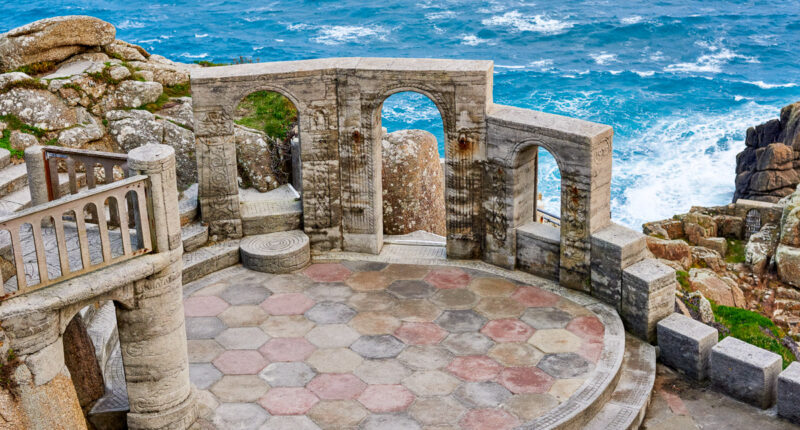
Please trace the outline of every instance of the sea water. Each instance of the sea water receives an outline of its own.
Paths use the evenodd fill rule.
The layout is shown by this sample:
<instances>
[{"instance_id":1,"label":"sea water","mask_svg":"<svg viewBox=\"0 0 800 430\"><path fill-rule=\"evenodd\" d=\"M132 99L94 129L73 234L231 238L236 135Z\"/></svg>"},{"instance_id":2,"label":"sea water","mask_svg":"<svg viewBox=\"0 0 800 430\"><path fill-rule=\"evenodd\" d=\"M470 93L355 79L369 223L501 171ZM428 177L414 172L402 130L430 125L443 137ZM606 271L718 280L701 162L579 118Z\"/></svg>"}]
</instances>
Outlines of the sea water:
<instances>
[{"instance_id":1,"label":"sea water","mask_svg":"<svg viewBox=\"0 0 800 430\"><path fill-rule=\"evenodd\" d=\"M664 218L688 210L691 205L714 205L730 203L734 187L735 155L743 149L746 128L778 116L780 107L800 100L800 0L743 1L691 0L562 1L384 0L376 3L350 0L275 0L142 1L58 0L20 1L0 0L0 32L46 17L71 14L93 15L115 24L120 38L177 61L229 62L241 56L262 62L340 56L427 57L463 59L487 59L495 61L494 101L608 124L615 127L612 192L612 217L617 221L636 228L644 221ZM433 132L442 144L442 122L436 107L423 96L401 94L386 100L382 122L388 129L419 128ZM557 212L559 173L552 159L543 155L540 168L540 186L547 209Z\"/></svg>"}]
</instances>

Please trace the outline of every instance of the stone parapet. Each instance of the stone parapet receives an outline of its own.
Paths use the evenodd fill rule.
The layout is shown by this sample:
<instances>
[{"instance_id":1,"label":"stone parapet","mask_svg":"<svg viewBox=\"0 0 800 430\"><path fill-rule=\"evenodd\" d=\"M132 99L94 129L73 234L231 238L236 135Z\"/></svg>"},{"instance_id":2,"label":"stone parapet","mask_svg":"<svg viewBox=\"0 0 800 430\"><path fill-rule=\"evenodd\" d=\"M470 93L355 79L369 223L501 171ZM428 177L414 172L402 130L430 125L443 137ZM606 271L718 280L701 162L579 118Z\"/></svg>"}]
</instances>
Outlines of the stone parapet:
<instances>
[{"instance_id":1,"label":"stone parapet","mask_svg":"<svg viewBox=\"0 0 800 430\"><path fill-rule=\"evenodd\" d=\"M710 379L714 387L730 396L758 407L765 409L773 405L775 401L778 376L781 370L781 357L777 354L762 349L732 337L727 337L713 347L711 352L709 372Z\"/></svg>"},{"instance_id":2,"label":"stone parapet","mask_svg":"<svg viewBox=\"0 0 800 430\"><path fill-rule=\"evenodd\" d=\"M657 338L661 353L660 358L662 362L684 373L695 380L704 380L708 375L708 367L711 350L718 342L718 333L716 329L681 314L674 313L668 317L658 322L657 329Z\"/></svg>"}]
</instances>

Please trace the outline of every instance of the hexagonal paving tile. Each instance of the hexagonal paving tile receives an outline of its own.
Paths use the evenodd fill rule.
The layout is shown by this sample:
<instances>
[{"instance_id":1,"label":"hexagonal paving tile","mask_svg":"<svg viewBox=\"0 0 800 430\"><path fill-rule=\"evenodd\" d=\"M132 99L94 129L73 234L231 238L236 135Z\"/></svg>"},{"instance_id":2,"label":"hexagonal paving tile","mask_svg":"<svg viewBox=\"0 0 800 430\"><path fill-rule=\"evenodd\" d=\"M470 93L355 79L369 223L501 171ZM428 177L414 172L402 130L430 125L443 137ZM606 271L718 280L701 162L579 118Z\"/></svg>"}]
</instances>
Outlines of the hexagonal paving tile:
<instances>
[{"instance_id":1,"label":"hexagonal paving tile","mask_svg":"<svg viewBox=\"0 0 800 430\"><path fill-rule=\"evenodd\" d=\"M207 362L211 361L225 350L213 339L203 339L201 340L188 340L187 344L189 363Z\"/></svg>"},{"instance_id":2,"label":"hexagonal paving tile","mask_svg":"<svg viewBox=\"0 0 800 430\"><path fill-rule=\"evenodd\" d=\"M499 343L491 348L488 353L489 356L505 366L512 367L536 366L541 359L545 354L528 343Z\"/></svg>"},{"instance_id":3,"label":"hexagonal paving tile","mask_svg":"<svg viewBox=\"0 0 800 430\"><path fill-rule=\"evenodd\" d=\"M434 304L444 309L457 310L463 310L470 309L476 305L479 301L479 297L474 293L467 289L440 289L431 297L428 299Z\"/></svg>"},{"instance_id":4,"label":"hexagonal paving tile","mask_svg":"<svg viewBox=\"0 0 800 430\"><path fill-rule=\"evenodd\" d=\"M392 334L401 326L401 322L396 318L383 312L361 312L354 317L348 324L358 332L365 335L371 335Z\"/></svg>"},{"instance_id":5,"label":"hexagonal paving tile","mask_svg":"<svg viewBox=\"0 0 800 430\"><path fill-rule=\"evenodd\" d=\"M390 309L397 305L397 299L385 292L357 292L348 299L348 304L353 308L361 312L373 311L378 312Z\"/></svg>"},{"instance_id":6,"label":"hexagonal paving tile","mask_svg":"<svg viewBox=\"0 0 800 430\"><path fill-rule=\"evenodd\" d=\"M539 288L527 286L523 286L518 288L512 295L513 298L528 307L553 307L559 302L560 296L549 292Z\"/></svg>"},{"instance_id":7,"label":"hexagonal paving tile","mask_svg":"<svg viewBox=\"0 0 800 430\"><path fill-rule=\"evenodd\" d=\"M302 314L313 307L315 303L311 298L301 293L288 293L284 294L275 294L264 301L261 306L269 315L297 315Z\"/></svg>"},{"instance_id":8,"label":"hexagonal paving tile","mask_svg":"<svg viewBox=\"0 0 800 430\"><path fill-rule=\"evenodd\" d=\"M425 282L416 280L400 280L392 282L386 290L387 291L400 299L423 299L430 296L435 292L434 288Z\"/></svg>"},{"instance_id":9,"label":"hexagonal paving tile","mask_svg":"<svg viewBox=\"0 0 800 430\"><path fill-rule=\"evenodd\" d=\"M540 369L535 367L519 367L517 368L506 368L502 371L498 380L501 384L513 393L545 393L550 389L555 379Z\"/></svg>"},{"instance_id":10,"label":"hexagonal paving tile","mask_svg":"<svg viewBox=\"0 0 800 430\"><path fill-rule=\"evenodd\" d=\"M232 306L227 309L218 315L218 318L229 327L241 327L258 326L268 319L268 314L260 307L256 305L244 305L242 306Z\"/></svg>"},{"instance_id":11,"label":"hexagonal paving tile","mask_svg":"<svg viewBox=\"0 0 800 430\"><path fill-rule=\"evenodd\" d=\"M352 374L347 373L341 374L329 374L321 374L315 377L306 387L323 400L341 400L354 399L360 395L368 385Z\"/></svg>"},{"instance_id":12,"label":"hexagonal paving tile","mask_svg":"<svg viewBox=\"0 0 800 430\"><path fill-rule=\"evenodd\" d=\"M580 355L573 353L561 353L559 354L547 354L538 362L538 367L550 375L557 378L569 378L586 377L588 373L595 367L588 361Z\"/></svg>"},{"instance_id":13,"label":"hexagonal paving tile","mask_svg":"<svg viewBox=\"0 0 800 430\"><path fill-rule=\"evenodd\" d=\"M319 349L313 352L306 361L310 365L319 372L324 373L345 373L354 371L364 360L361 356L349 349L345 348L337 348L335 349Z\"/></svg>"},{"instance_id":14,"label":"hexagonal paving tile","mask_svg":"<svg viewBox=\"0 0 800 430\"><path fill-rule=\"evenodd\" d=\"M317 302L323 302L327 301L336 302L342 302L347 300L354 292L350 287L342 283L323 283L319 284L316 284L306 289L304 293L313 300Z\"/></svg>"},{"instance_id":15,"label":"hexagonal paving tile","mask_svg":"<svg viewBox=\"0 0 800 430\"><path fill-rule=\"evenodd\" d=\"M302 337L316 325L307 319L302 315L287 315L285 316L271 316L264 323L260 325L260 328L271 337Z\"/></svg>"},{"instance_id":16,"label":"hexagonal paving tile","mask_svg":"<svg viewBox=\"0 0 800 430\"><path fill-rule=\"evenodd\" d=\"M316 376L316 372L306 364L301 362L278 362L267 365L258 375L272 387L300 387L304 386L308 383Z\"/></svg>"},{"instance_id":17,"label":"hexagonal paving tile","mask_svg":"<svg viewBox=\"0 0 800 430\"><path fill-rule=\"evenodd\" d=\"M305 316L310 320L319 324L345 324L353 318L357 312L344 304L333 302L323 302L317 304L309 310L305 312Z\"/></svg>"},{"instance_id":18,"label":"hexagonal paving tile","mask_svg":"<svg viewBox=\"0 0 800 430\"><path fill-rule=\"evenodd\" d=\"M460 403L450 396L435 396L433 397L423 397L416 400L409 410L410 415L422 424L430 426L443 425L451 425L456 422L466 409Z\"/></svg>"},{"instance_id":19,"label":"hexagonal paving tile","mask_svg":"<svg viewBox=\"0 0 800 430\"><path fill-rule=\"evenodd\" d=\"M393 307L391 311L394 316L403 321L414 322L432 322L441 314L441 310L427 300L416 299L414 300L401 300Z\"/></svg>"},{"instance_id":20,"label":"hexagonal paving tile","mask_svg":"<svg viewBox=\"0 0 800 430\"><path fill-rule=\"evenodd\" d=\"M288 415L305 414L315 405L319 402L319 399L310 391L305 388L297 387L289 388L272 388L257 402L272 415Z\"/></svg>"},{"instance_id":21,"label":"hexagonal paving tile","mask_svg":"<svg viewBox=\"0 0 800 430\"><path fill-rule=\"evenodd\" d=\"M449 332L456 333L475 332L481 329L488 320L484 317L471 310L449 310L443 312L434 322Z\"/></svg>"},{"instance_id":22,"label":"hexagonal paving tile","mask_svg":"<svg viewBox=\"0 0 800 430\"><path fill-rule=\"evenodd\" d=\"M265 288L259 283L240 283L229 287L218 296L232 305L257 305L263 302L268 297L272 295L272 292Z\"/></svg>"},{"instance_id":23,"label":"hexagonal paving tile","mask_svg":"<svg viewBox=\"0 0 800 430\"><path fill-rule=\"evenodd\" d=\"M589 361L593 363L597 363L601 357L604 346L603 342L584 342L583 344L577 352L579 354L585 358Z\"/></svg>"},{"instance_id":24,"label":"hexagonal paving tile","mask_svg":"<svg viewBox=\"0 0 800 430\"><path fill-rule=\"evenodd\" d=\"M357 400L372 412L378 413L397 412L406 410L415 399L414 395L402 385L369 385L357 399Z\"/></svg>"},{"instance_id":25,"label":"hexagonal paving tile","mask_svg":"<svg viewBox=\"0 0 800 430\"><path fill-rule=\"evenodd\" d=\"M572 319L572 315L557 308L531 308L526 310L520 319L524 322L537 330L544 329L564 329Z\"/></svg>"},{"instance_id":26,"label":"hexagonal paving tile","mask_svg":"<svg viewBox=\"0 0 800 430\"><path fill-rule=\"evenodd\" d=\"M349 347L363 357L375 359L380 358L391 358L395 357L405 348L405 344L392 335L378 335L374 336L362 336Z\"/></svg>"},{"instance_id":27,"label":"hexagonal paving tile","mask_svg":"<svg viewBox=\"0 0 800 430\"><path fill-rule=\"evenodd\" d=\"M365 360L357 367L353 373L362 380L368 384L387 385L398 384L407 376L412 372L397 359L381 359L379 360Z\"/></svg>"},{"instance_id":28,"label":"hexagonal paving tile","mask_svg":"<svg viewBox=\"0 0 800 430\"><path fill-rule=\"evenodd\" d=\"M227 350L218 356L212 363L221 371L226 374L234 375L241 374L255 374L262 370L267 365L266 361L258 351L250 350Z\"/></svg>"},{"instance_id":29,"label":"hexagonal paving tile","mask_svg":"<svg viewBox=\"0 0 800 430\"><path fill-rule=\"evenodd\" d=\"M543 415L559 405L559 401L548 394L540 394L536 393L528 394L516 394L506 401L505 406L509 411L518 417L526 421L530 421Z\"/></svg>"},{"instance_id":30,"label":"hexagonal paving tile","mask_svg":"<svg viewBox=\"0 0 800 430\"><path fill-rule=\"evenodd\" d=\"M327 324L318 326L307 333L305 337L310 343L320 348L332 348L347 347L360 337L360 334L347 325L343 324Z\"/></svg>"},{"instance_id":31,"label":"hexagonal paving tile","mask_svg":"<svg viewBox=\"0 0 800 430\"><path fill-rule=\"evenodd\" d=\"M470 280L470 276L462 270L457 268L438 268L433 270L423 279L431 285L439 289L456 289L466 287Z\"/></svg>"},{"instance_id":32,"label":"hexagonal paving tile","mask_svg":"<svg viewBox=\"0 0 800 430\"><path fill-rule=\"evenodd\" d=\"M289 429L294 430L320 430L320 427L315 424L311 419L306 416L294 415L277 415L270 418L259 430L285 430Z\"/></svg>"},{"instance_id":33,"label":"hexagonal paving tile","mask_svg":"<svg viewBox=\"0 0 800 430\"><path fill-rule=\"evenodd\" d=\"M391 264L381 271L388 276L392 277L394 279L404 279L408 280L413 279L422 279L431 271L430 267L418 265L402 264Z\"/></svg>"},{"instance_id":34,"label":"hexagonal paving tile","mask_svg":"<svg viewBox=\"0 0 800 430\"><path fill-rule=\"evenodd\" d=\"M460 426L465 430L483 430L487 429L498 430L509 430L521 424L518 419L507 412L499 409L475 409L467 412L463 418L459 422Z\"/></svg>"},{"instance_id":35,"label":"hexagonal paving tile","mask_svg":"<svg viewBox=\"0 0 800 430\"><path fill-rule=\"evenodd\" d=\"M337 263L324 263L320 264L313 264L303 271L304 275L317 282L343 282L350 276L351 272L345 267Z\"/></svg>"},{"instance_id":36,"label":"hexagonal paving tile","mask_svg":"<svg viewBox=\"0 0 800 430\"><path fill-rule=\"evenodd\" d=\"M555 381L548 393L557 399L561 402L566 401L570 397L582 386L586 379L579 378L574 379L559 379Z\"/></svg>"},{"instance_id":37,"label":"hexagonal paving tile","mask_svg":"<svg viewBox=\"0 0 800 430\"><path fill-rule=\"evenodd\" d=\"M482 297L508 297L517 289L517 285L504 279L496 278L477 278L472 280L472 281L467 288Z\"/></svg>"},{"instance_id":38,"label":"hexagonal paving tile","mask_svg":"<svg viewBox=\"0 0 800 430\"><path fill-rule=\"evenodd\" d=\"M448 350L441 346L436 346L426 345L424 346L411 346L405 349L398 357L399 360L413 369L420 370L433 370L443 368L449 364L453 360L453 355Z\"/></svg>"},{"instance_id":39,"label":"hexagonal paving tile","mask_svg":"<svg viewBox=\"0 0 800 430\"><path fill-rule=\"evenodd\" d=\"M216 296L192 296L184 301L184 315L187 317L212 317L216 316L229 307L228 303Z\"/></svg>"},{"instance_id":40,"label":"hexagonal paving tile","mask_svg":"<svg viewBox=\"0 0 800 430\"><path fill-rule=\"evenodd\" d=\"M532 336L535 330L518 319L501 319L488 322L481 332L497 342L525 342Z\"/></svg>"},{"instance_id":41,"label":"hexagonal paving tile","mask_svg":"<svg viewBox=\"0 0 800 430\"><path fill-rule=\"evenodd\" d=\"M251 403L223 403L214 410L214 415L212 421L218 428L224 428L228 429L237 428L256 428L266 421L269 416L265 410L257 404Z\"/></svg>"},{"instance_id":42,"label":"hexagonal paving tile","mask_svg":"<svg viewBox=\"0 0 800 430\"><path fill-rule=\"evenodd\" d=\"M591 316L582 316L574 319L567 325L566 329L588 342L602 342L604 334L604 327L601 321L597 317Z\"/></svg>"},{"instance_id":43,"label":"hexagonal paving tile","mask_svg":"<svg viewBox=\"0 0 800 430\"><path fill-rule=\"evenodd\" d=\"M210 387L220 379L223 375L216 367L208 363L197 363L189 365L190 381L200 389L206 389Z\"/></svg>"},{"instance_id":44,"label":"hexagonal paving tile","mask_svg":"<svg viewBox=\"0 0 800 430\"><path fill-rule=\"evenodd\" d=\"M220 333L215 339L220 345L229 350L234 349L257 349L269 340L269 336L264 333L259 327L241 327L239 328L229 328Z\"/></svg>"},{"instance_id":45,"label":"hexagonal paving tile","mask_svg":"<svg viewBox=\"0 0 800 430\"><path fill-rule=\"evenodd\" d=\"M448 333L437 325L432 323L418 323L406 322L395 332L395 336L407 344L418 345L436 344L442 340Z\"/></svg>"},{"instance_id":46,"label":"hexagonal paving tile","mask_svg":"<svg viewBox=\"0 0 800 430\"><path fill-rule=\"evenodd\" d=\"M301 361L306 359L317 348L304 338L276 338L270 340L263 345L259 350L270 362L282 362Z\"/></svg>"},{"instance_id":47,"label":"hexagonal paving tile","mask_svg":"<svg viewBox=\"0 0 800 430\"><path fill-rule=\"evenodd\" d=\"M380 271L387 267L388 263L368 261L342 261L341 264L350 270L354 272L375 272Z\"/></svg>"},{"instance_id":48,"label":"hexagonal paving tile","mask_svg":"<svg viewBox=\"0 0 800 430\"><path fill-rule=\"evenodd\" d=\"M487 381L482 382L469 382L461 384L454 392L454 396L465 405L471 408L481 407L488 408L498 407L504 402L512 396L511 392L501 385L495 382Z\"/></svg>"},{"instance_id":49,"label":"hexagonal paving tile","mask_svg":"<svg viewBox=\"0 0 800 430\"><path fill-rule=\"evenodd\" d=\"M489 349L494 345L494 342L486 336L479 333L470 332L468 333L459 333L449 335L442 343L442 345L455 355L481 355L486 354Z\"/></svg>"},{"instance_id":50,"label":"hexagonal paving tile","mask_svg":"<svg viewBox=\"0 0 800 430\"><path fill-rule=\"evenodd\" d=\"M385 289L393 280L383 272L373 271L368 271L366 272L359 272L355 273L344 282L355 291L379 291Z\"/></svg>"},{"instance_id":51,"label":"hexagonal paving tile","mask_svg":"<svg viewBox=\"0 0 800 430\"><path fill-rule=\"evenodd\" d=\"M193 340L196 339L212 339L215 337L227 327L217 317L191 317L185 319L185 324L187 339Z\"/></svg>"},{"instance_id":52,"label":"hexagonal paving tile","mask_svg":"<svg viewBox=\"0 0 800 430\"><path fill-rule=\"evenodd\" d=\"M488 298L483 298L475 308L475 310L490 319L517 318L520 316L525 309L525 306L510 297L486 297Z\"/></svg>"},{"instance_id":53,"label":"hexagonal paving tile","mask_svg":"<svg viewBox=\"0 0 800 430\"><path fill-rule=\"evenodd\" d=\"M420 430L421 426L414 419L402 414L372 414L366 418L360 427L363 430L383 430L387 429L404 430Z\"/></svg>"},{"instance_id":54,"label":"hexagonal paving tile","mask_svg":"<svg viewBox=\"0 0 800 430\"><path fill-rule=\"evenodd\" d=\"M582 340L567 330L561 329L553 329L551 330L539 330L532 336L528 342L540 350L546 353L561 353L574 352L578 351L582 344Z\"/></svg>"},{"instance_id":55,"label":"hexagonal paving tile","mask_svg":"<svg viewBox=\"0 0 800 430\"><path fill-rule=\"evenodd\" d=\"M458 377L466 381L486 381L492 379L499 374L503 367L489 357L483 356L470 356L466 357L457 357L447 366L447 370Z\"/></svg>"},{"instance_id":56,"label":"hexagonal paving tile","mask_svg":"<svg viewBox=\"0 0 800 430\"><path fill-rule=\"evenodd\" d=\"M312 280L304 276L297 274L281 274L274 276L263 284L264 286L275 294L296 293L301 292L314 283Z\"/></svg>"},{"instance_id":57,"label":"hexagonal paving tile","mask_svg":"<svg viewBox=\"0 0 800 430\"><path fill-rule=\"evenodd\" d=\"M368 412L361 404L354 400L331 400L321 402L316 405L308 412L308 416L324 429L338 429L353 428L368 415Z\"/></svg>"},{"instance_id":58,"label":"hexagonal paving tile","mask_svg":"<svg viewBox=\"0 0 800 430\"><path fill-rule=\"evenodd\" d=\"M415 394L419 396L425 396L448 395L459 385L460 381L456 378L444 372L436 370L428 370L424 371L417 371L402 381L403 385L405 386Z\"/></svg>"},{"instance_id":59,"label":"hexagonal paving tile","mask_svg":"<svg viewBox=\"0 0 800 430\"><path fill-rule=\"evenodd\" d=\"M263 380L256 375L226 375L214 384L210 390L221 402L255 402L266 393L269 387Z\"/></svg>"}]
</instances>

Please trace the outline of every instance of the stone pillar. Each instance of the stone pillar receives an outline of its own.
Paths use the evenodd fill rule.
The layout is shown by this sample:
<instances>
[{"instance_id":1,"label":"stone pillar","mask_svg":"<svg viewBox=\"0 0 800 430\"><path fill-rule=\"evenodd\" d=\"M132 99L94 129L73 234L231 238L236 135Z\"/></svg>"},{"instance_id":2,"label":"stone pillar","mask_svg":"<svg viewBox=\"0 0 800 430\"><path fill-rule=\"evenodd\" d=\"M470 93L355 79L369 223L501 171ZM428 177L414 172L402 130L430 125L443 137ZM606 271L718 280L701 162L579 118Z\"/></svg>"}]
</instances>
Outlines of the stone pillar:
<instances>
[{"instance_id":1,"label":"stone pillar","mask_svg":"<svg viewBox=\"0 0 800 430\"><path fill-rule=\"evenodd\" d=\"M187 429L196 419L195 396L189 379L186 337L183 314L182 289L182 262L179 251L171 254L175 261L162 271L134 284L134 298L132 308L117 304L117 322L130 406L127 421L129 429ZM131 170L150 177L151 214L154 249L158 252L171 252L181 248L174 150L166 145L145 145L130 152L128 164Z\"/></svg>"},{"instance_id":2,"label":"stone pillar","mask_svg":"<svg viewBox=\"0 0 800 430\"><path fill-rule=\"evenodd\" d=\"M35 145L25 149L24 154L24 160L26 165L28 180L28 184L31 196L31 205L34 207L48 202L49 198L47 184L44 158L44 154L41 146Z\"/></svg>"}]
</instances>

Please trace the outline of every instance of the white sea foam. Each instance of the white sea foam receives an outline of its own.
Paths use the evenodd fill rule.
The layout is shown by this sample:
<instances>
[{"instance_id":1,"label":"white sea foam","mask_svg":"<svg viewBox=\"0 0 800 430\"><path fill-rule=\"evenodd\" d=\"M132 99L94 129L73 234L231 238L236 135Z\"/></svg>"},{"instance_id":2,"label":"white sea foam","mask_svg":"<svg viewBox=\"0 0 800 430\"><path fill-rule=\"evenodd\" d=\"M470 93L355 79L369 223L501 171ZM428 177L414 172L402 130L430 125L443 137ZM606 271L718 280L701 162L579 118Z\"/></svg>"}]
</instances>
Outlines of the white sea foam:
<instances>
[{"instance_id":1,"label":"white sea foam","mask_svg":"<svg viewBox=\"0 0 800 430\"><path fill-rule=\"evenodd\" d=\"M432 21L452 18L456 16L456 12L448 10L447 11L435 12L425 14L425 18Z\"/></svg>"},{"instance_id":2,"label":"white sea foam","mask_svg":"<svg viewBox=\"0 0 800 430\"><path fill-rule=\"evenodd\" d=\"M116 25L117 29L133 29L144 28L145 24L143 22L132 20L127 19Z\"/></svg>"},{"instance_id":3,"label":"white sea foam","mask_svg":"<svg viewBox=\"0 0 800 430\"><path fill-rule=\"evenodd\" d=\"M693 205L717 205L729 203L734 189L736 154L743 149L744 131L749 127L774 117L780 107L759 105L753 102L748 102L743 105L722 113L711 114L703 113L696 114L678 113L660 120L640 133L621 142L616 138L615 158L622 158L624 162L614 161L614 183L627 184L618 191L613 191L612 212L613 218L638 230L643 222L667 218L677 213L686 212Z\"/></svg>"},{"instance_id":4,"label":"white sea foam","mask_svg":"<svg viewBox=\"0 0 800 430\"><path fill-rule=\"evenodd\" d=\"M536 32L546 34L559 34L572 27L573 23L550 18L545 15L526 16L517 11L511 11L503 14L494 16L488 19L481 20L483 25L509 27L516 31L525 32Z\"/></svg>"},{"instance_id":5,"label":"white sea foam","mask_svg":"<svg viewBox=\"0 0 800 430\"><path fill-rule=\"evenodd\" d=\"M386 36L388 35L389 31L383 27L379 26L351 26L343 25L331 26L327 25L320 27L317 36L312 39L319 43L327 45L336 45L349 42L361 41L365 39L374 39L385 40Z\"/></svg>"},{"instance_id":6,"label":"white sea foam","mask_svg":"<svg viewBox=\"0 0 800 430\"><path fill-rule=\"evenodd\" d=\"M754 85L762 89L788 88L798 87L798 84L796 83L774 84L766 83L763 81L742 81L747 84Z\"/></svg>"},{"instance_id":7,"label":"white sea foam","mask_svg":"<svg viewBox=\"0 0 800 430\"><path fill-rule=\"evenodd\" d=\"M702 55L694 62L689 63L685 62L668 65L663 71L672 72L720 73L724 65L735 59L741 59L751 63L757 63L758 59L739 54L725 47L704 42L698 42L697 45L706 48L710 53Z\"/></svg>"},{"instance_id":8,"label":"white sea foam","mask_svg":"<svg viewBox=\"0 0 800 430\"><path fill-rule=\"evenodd\" d=\"M654 75L655 73L656 72L651 70L649 71L641 71L633 70L631 71L641 77L650 77Z\"/></svg>"},{"instance_id":9,"label":"white sea foam","mask_svg":"<svg viewBox=\"0 0 800 430\"><path fill-rule=\"evenodd\" d=\"M210 36L207 33L199 34L196 33L194 36L196 37L194 38L204 38Z\"/></svg>"},{"instance_id":10,"label":"white sea foam","mask_svg":"<svg viewBox=\"0 0 800 430\"><path fill-rule=\"evenodd\" d=\"M193 59L200 59L208 57L209 53L196 54L184 53L179 56L186 58Z\"/></svg>"},{"instance_id":11,"label":"white sea foam","mask_svg":"<svg viewBox=\"0 0 800 430\"><path fill-rule=\"evenodd\" d=\"M599 65L609 65L607 64L618 62L618 58L616 54L607 53L606 51L602 51L599 53L590 54L590 57Z\"/></svg>"},{"instance_id":12,"label":"white sea foam","mask_svg":"<svg viewBox=\"0 0 800 430\"><path fill-rule=\"evenodd\" d=\"M474 35L462 35L461 40L462 40L461 44L469 46L476 46L481 44L485 44L490 42L490 40L480 38Z\"/></svg>"},{"instance_id":13,"label":"white sea foam","mask_svg":"<svg viewBox=\"0 0 800 430\"><path fill-rule=\"evenodd\" d=\"M287 25L287 29L291 31L303 31L310 28L311 27L307 24L303 23L300 23L296 24L289 24Z\"/></svg>"},{"instance_id":14,"label":"white sea foam","mask_svg":"<svg viewBox=\"0 0 800 430\"><path fill-rule=\"evenodd\" d=\"M636 15L628 17L625 17L620 20L622 24L629 25L635 24L639 23L643 21L643 17Z\"/></svg>"}]
</instances>

